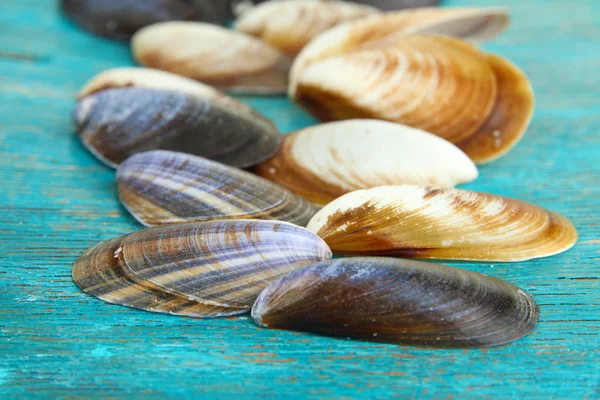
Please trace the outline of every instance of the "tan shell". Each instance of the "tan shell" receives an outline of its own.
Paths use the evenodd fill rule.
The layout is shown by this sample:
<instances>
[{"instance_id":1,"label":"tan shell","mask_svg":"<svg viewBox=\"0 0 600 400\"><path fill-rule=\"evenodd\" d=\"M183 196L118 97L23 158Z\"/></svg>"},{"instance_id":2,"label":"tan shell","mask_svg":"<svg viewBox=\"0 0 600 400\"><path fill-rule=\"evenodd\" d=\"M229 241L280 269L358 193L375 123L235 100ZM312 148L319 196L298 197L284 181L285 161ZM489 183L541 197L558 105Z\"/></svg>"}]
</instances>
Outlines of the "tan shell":
<instances>
[{"instance_id":1,"label":"tan shell","mask_svg":"<svg viewBox=\"0 0 600 400\"><path fill-rule=\"evenodd\" d=\"M437 34L456 37L475 42L481 42L492 39L504 31L508 25L510 17L508 11L500 8L439 8L432 7L405 10L385 13L342 24L318 36L307 46L303 50L293 67L293 76L305 65L324 58L362 48L384 41L411 34Z\"/></svg>"},{"instance_id":2,"label":"tan shell","mask_svg":"<svg viewBox=\"0 0 600 400\"><path fill-rule=\"evenodd\" d=\"M574 245L578 237L575 227L565 217L523 201L487 194L455 189L446 189L407 185L397 186L387 186L350 193L330 203L314 216L307 228L324 239L335 253L370 255L393 255L405 257L484 261L515 262L554 255L566 251Z\"/></svg>"},{"instance_id":3,"label":"tan shell","mask_svg":"<svg viewBox=\"0 0 600 400\"><path fill-rule=\"evenodd\" d=\"M201 81L220 88L238 92L259 93L269 94L274 93L285 93L287 86L287 76L292 61L274 47L248 35L213 25L197 22L166 22L151 25L138 31L132 38L132 49L135 59L142 65L167 71Z\"/></svg>"},{"instance_id":4,"label":"tan shell","mask_svg":"<svg viewBox=\"0 0 600 400\"><path fill-rule=\"evenodd\" d=\"M235 24L235 28L240 31L259 38L283 51L290 56L294 56L317 35L339 24L381 12L375 8L348 2L325 2L317 0L307 0L303 1L291 0L283 0L281 1L269 1L252 8L241 16Z\"/></svg>"},{"instance_id":5,"label":"tan shell","mask_svg":"<svg viewBox=\"0 0 600 400\"><path fill-rule=\"evenodd\" d=\"M387 185L410 184L450 187L475 180L478 175L477 167L461 150L447 141L423 131L398 124L377 120L350 120L323 124L301 130L286 136L276 156L256 167L256 173L283 186L317 204L323 205L351 191Z\"/></svg>"},{"instance_id":6,"label":"tan shell","mask_svg":"<svg viewBox=\"0 0 600 400\"><path fill-rule=\"evenodd\" d=\"M428 131L458 145L476 162L481 163L492 161L509 151L519 140L526 130L533 112L533 93L528 79L517 67L500 57L486 54L466 42L455 38L431 35L392 36L386 40L367 44L347 52L340 50L338 54L324 55L311 61L303 52L296 62L292 75L290 94L293 99L324 121L358 118L371 118L392 121ZM306 54L311 54L311 43Z\"/></svg>"}]
</instances>

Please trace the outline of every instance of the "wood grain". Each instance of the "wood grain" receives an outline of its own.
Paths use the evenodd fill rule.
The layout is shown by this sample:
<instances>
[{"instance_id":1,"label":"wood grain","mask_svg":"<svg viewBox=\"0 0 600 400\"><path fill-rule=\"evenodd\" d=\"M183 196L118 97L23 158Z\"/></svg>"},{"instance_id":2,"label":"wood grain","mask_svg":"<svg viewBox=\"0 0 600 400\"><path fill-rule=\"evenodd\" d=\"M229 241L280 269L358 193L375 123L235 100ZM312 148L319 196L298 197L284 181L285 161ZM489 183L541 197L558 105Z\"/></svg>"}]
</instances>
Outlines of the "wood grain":
<instances>
[{"instance_id":1,"label":"wood grain","mask_svg":"<svg viewBox=\"0 0 600 400\"><path fill-rule=\"evenodd\" d=\"M467 268L505 279L531 292L541 307L541 320L533 334L514 344L484 351L433 350L330 339L307 334L271 331L255 327L247 317L205 321L157 315L109 305L79 291L71 279L71 267L76 257L91 244L141 228L117 202L114 171L102 166L78 143L70 117L78 88L95 74L107 68L133 64L126 45L91 36L57 14L55 2L47 0L0 1L0 245L0 395L1 399L64 397L68 398L115 397L243 399L259 398L449 398L456 396L478 398L596 398L600 397L600 235L598 230L600 198L600 103L600 4L595 0L568 2L561 0L448 0L445 5L506 5L514 12L514 22L508 33L484 48L511 59L530 76L538 99L535 117L523 141L506 157L482 168L480 179L466 188L514 197L539 204L573 219L582 238L570 252L553 258L514 264L459 264ZM285 133L309 125L315 121L283 98L243 98L271 117Z\"/></svg>"}]
</instances>

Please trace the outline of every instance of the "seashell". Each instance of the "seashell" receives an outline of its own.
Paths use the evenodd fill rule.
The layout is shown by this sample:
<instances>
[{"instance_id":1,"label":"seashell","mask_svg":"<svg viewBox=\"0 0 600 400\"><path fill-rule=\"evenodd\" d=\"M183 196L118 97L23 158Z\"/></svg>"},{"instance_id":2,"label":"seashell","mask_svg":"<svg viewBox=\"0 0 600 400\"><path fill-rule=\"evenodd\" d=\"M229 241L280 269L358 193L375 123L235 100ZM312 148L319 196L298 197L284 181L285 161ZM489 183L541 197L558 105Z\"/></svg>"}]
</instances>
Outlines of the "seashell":
<instances>
[{"instance_id":1,"label":"seashell","mask_svg":"<svg viewBox=\"0 0 600 400\"><path fill-rule=\"evenodd\" d=\"M334 252L346 254L376 255L457 260L513 262L550 256L566 251L574 245L578 236L576 229L567 219L555 213L523 201L487 194L455 189L432 188L409 185L396 186L386 186L349 193L330 203L314 216L307 228L323 238Z\"/></svg>"},{"instance_id":2,"label":"seashell","mask_svg":"<svg viewBox=\"0 0 600 400\"><path fill-rule=\"evenodd\" d=\"M364 4L388 11L398 10L408 8L421 8L434 6L440 3L440 0L351 0L354 2Z\"/></svg>"},{"instance_id":3,"label":"seashell","mask_svg":"<svg viewBox=\"0 0 600 400\"><path fill-rule=\"evenodd\" d=\"M272 219L290 222L305 227L313 215L317 212L317 208L302 198L281 187L250 173L199 157L167 151L153 151L134 155L119 166L117 176L119 195L124 205L137 220L147 226L220 219Z\"/></svg>"},{"instance_id":4,"label":"seashell","mask_svg":"<svg viewBox=\"0 0 600 400\"><path fill-rule=\"evenodd\" d=\"M292 224L276 221L236 220L168 225L146 229L103 242L88 250L76 261L73 270L74 281L82 290L107 302L156 312L198 317L213 317L240 314L248 311L261 290L274 280L302 266L330 258L331 252L321 239L305 229Z\"/></svg>"},{"instance_id":5,"label":"seashell","mask_svg":"<svg viewBox=\"0 0 600 400\"><path fill-rule=\"evenodd\" d=\"M529 80L518 68L500 57L486 54L465 42L455 38L430 35L409 35L392 38L366 45L355 50L312 59L315 50L312 42L299 56L293 69L289 96L324 121L358 118L374 118L400 123L428 131L455 144L477 163L489 162L507 153L522 137L532 117L534 100ZM316 44L333 38L330 31L316 39Z\"/></svg>"},{"instance_id":6,"label":"seashell","mask_svg":"<svg viewBox=\"0 0 600 400\"><path fill-rule=\"evenodd\" d=\"M356 190L388 185L413 184L432 186L450 187L475 180L478 175L477 167L462 151L447 141L423 131L394 123L376 120L350 120L323 124L304 129L284 137L280 150L274 157L255 167L258 174L283 186L317 204L324 205L345 194Z\"/></svg>"},{"instance_id":7,"label":"seashell","mask_svg":"<svg viewBox=\"0 0 600 400\"><path fill-rule=\"evenodd\" d=\"M235 24L237 30L259 38L276 47L290 56L294 56L317 35L339 24L367 16L380 13L377 9L353 3L337 2L325 2L318 0L307 0L303 1L291 0L284 0L280 1L270 1L260 4L241 16Z\"/></svg>"},{"instance_id":8,"label":"seashell","mask_svg":"<svg viewBox=\"0 0 600 400\"><path fill-rule=\"evenodd\" d=\"M230 13L230 1L179 0L62 0L61 5L64 13L80 26L96 34L118 39L127 40L138 30L153 23L175 20L203 20L209 22L223 24Z\"/></svg>"},{"instance_id":9,"label":"seashell","mask_svg":"<svg viewBox=\"0 0 600 400\"><path fill-rule=\"evenodd\" d=\"M268 94L286 93L288 83L288 76L291 60L274 47L246 34L208 24L193 22L165 22L146 27L136 33L132 39L132 50L135 59L142 65L167 71L198 80L217 87L237 92Z\"/></svg>"},{"instance_id":10,"label":"seashell","mask_svg":"<svg viewBox=\"0 0 600 400\"><path fill-rule=\"evenodd\" d=\"M338 337L399 344L422 345L437 347L466 348L496 346L520 339L531 331L539 319L539 309L531 296L512 284L477 273L430 263L384 258L371 257L323 261L298 269L272 283L261 293L252 309L252 316L257 324L268 328L303 331Z\"/></svg>"},{"instance_id":11,"label":"seashell","mask_svg":"<svg viewBox=\"0 0 600 400\"><path fill-rule=\"evenodd\" d=\"M161 71L141 68L118 68L101 74L94 78L82 89L74 117L79 135L83 143L91 152L108 165L114 167L135 153L158 149L181 151L209 158L235 167L248 167L266 160L277 151L281 136L272 122L243 104L201 83Z\"/></svg>"}]
</instances>

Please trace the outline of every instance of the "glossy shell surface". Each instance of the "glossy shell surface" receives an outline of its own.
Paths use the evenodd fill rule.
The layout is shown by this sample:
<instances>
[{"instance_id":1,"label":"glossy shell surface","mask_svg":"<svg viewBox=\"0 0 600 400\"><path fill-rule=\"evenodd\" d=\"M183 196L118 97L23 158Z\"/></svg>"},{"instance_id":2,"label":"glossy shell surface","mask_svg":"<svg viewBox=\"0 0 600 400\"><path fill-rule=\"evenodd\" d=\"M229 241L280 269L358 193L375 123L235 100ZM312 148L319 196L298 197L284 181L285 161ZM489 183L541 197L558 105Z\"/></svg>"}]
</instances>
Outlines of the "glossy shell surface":
<instances>
[{"instance_id":1,"label":"glossy shell surface","mask_svg":"<svg viewBox=\"0 0 600 400\"><path fill-rule=\"evenodd\" d=\"M158 312L200 317L212 317L237 314L247 312L262 289L274 280L304 265L330 258L332 253L322 240L305 229L289 223L274 221L239 220L169 225L147 229L101 243L85 252L77 261L73 269L73 277L77 285L84 291L108 302Z\"/></svg>"},{"instance_id":2,"label":"glossy shell surface","mask_svg":"<svg viewBox=\"0 0 600 400\"><path fill-rule=\"evenodd\" d=\"M247 172L199 157L186 154L166 151L153 151L134 155L121 164L117 173L119 196L124 205L137 220L148 226L176 223L222 219L270 219L290 222L305 227L313 215L317 212L317 208L305 200L282 187Z\"/></svg>"},{"instance_id":3,"label":"glossy shell surface","mask_svg":"<svg viewBox=\"0 0 600 400\"><path fill-rule=\"evenodd\" d=\"M371 257L323 261L297 270L269 285L260 295L252 309L252 316L259 325L271 328L311 332L338 337L392 343L439 347L454 347L465 348L494 346L518 340L530 332L539 319L539 309L531 296L512 284L477 273L430 263Z\"/></svg>"},{"instance_id":4,"label":"glossy shell surface","mask_svg":"<svg viewBox=\"0 0 600 400\"><path fill-rule=\"evenodd\" d=\"M404 257L483 261L514 262L550 256L566 251L574 245L578 236L575 227L564 217L524 201L488 194L456 189L433 188L409 185L386 186L349 193L330 203L315 215L307 228L321 236L336 253L368 255L390 255Z\"/></svg>"},{"instance_id":5,"label":"glossy shell surface","mask_svg":"<svg viewBox=\"0 0 600 400\"><path fill-rule=\"evenodd\" d=\"M351 191L386 185L411 184L450 187L475 180L478 175L477 167L462 151L452 144L432 134L402 125L378 120L349 120L322 124L307 128L285 136L279 151L274 157L256 167L256 171L262 176L291 190L317 204L323 205Z\"/></svg>"},{"instance_id":6,"label":"glossy shell surface","mask_svg":"<svg viewBox=\"0 0 600 400\"><path fill-rule=\"evenodd\" d=\"M238 167L249 167L269 158L277 151L281 136L271 121L239 102L205 85L164 72L140 68L125 68L108 71L93 79L82 90L74 116L77 129L83 143L90 151L107 164L114 167L133 154L151 150L160 149L185 152L213 159L226 164Z\"/></svg>"},{"instance_id":7,"label":"glossy shell surface","mask_svg":"<svg viewBox=\"0 0 600 400\"><path fill-rule=\"evenodd\" d=\"M476 163L490 162L507 153L524 135L533 113L534 99L529 80L517 67L500 57L484 53L468 43L456 38L432 35L397 35L383 40L368 42L351 48L333 46L331 53L313 52L312 44L299 56L293 69L290 96L320 119L326 121L360 118L374 118L400 123L428 131L453 143L466 152ZM336 46L335 37L327 32L324 38L333 40Z\"/></svg>"}]
</instances>

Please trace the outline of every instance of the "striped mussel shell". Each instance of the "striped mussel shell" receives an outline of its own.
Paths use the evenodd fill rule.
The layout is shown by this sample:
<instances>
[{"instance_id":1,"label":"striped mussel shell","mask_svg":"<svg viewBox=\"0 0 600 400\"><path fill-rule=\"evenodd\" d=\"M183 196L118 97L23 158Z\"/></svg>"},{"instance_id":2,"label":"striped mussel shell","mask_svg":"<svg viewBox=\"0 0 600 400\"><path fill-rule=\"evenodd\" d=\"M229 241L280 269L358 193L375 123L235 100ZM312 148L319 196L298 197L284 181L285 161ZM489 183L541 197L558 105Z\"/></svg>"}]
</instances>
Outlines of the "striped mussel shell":
<instances>
[{"instance_id":1,"label":"striped mussel shell","mask_svg":"<svg viewBox=\"0 0 600 400\"><path fill-rule=\"evenodd\" d=\"M117 174L119 196L123 204L138 221L147 226L221 219L270 219L290 222L304 227L318 210L312 204L284 188L250 173L203 158L181 153L166 151L152 151L134 155L120 165Z\"/></svg>"},{"instance_id":2,"label":"striped mussel shell","mask_svg":"<svg viewBox=\"0 0 600 400\"><path fill-rule=\"evenodd\" d=\"M88 250L76 261L73 270L74 281L84 291L107 302L155 312L206 318L240 314L249 311L259 293L272 281L302 266L330 258L332 253L322 240L305 229L289 223L277 221L238 220L168 225L146 229L103 242Z\"/></svg>"},{"instance_id":3,"label":"striped mussel shell","mask_svg":"<svg viewBox=\"0 0 600 400\"><path fill-rule=\"evenodd\" d=\"M313 40L298 57L291 74L290 97L321 119L327 121L360 118L372 118L392 121L428 131L457 145L477 163L490 162L504 155L521 139L527 128L533 113L534 97L529 80L515 65L500 57L485 53L461 39L432 35L398 35L379 40L354 43L336 42L337 27ZM332 52L321 53L321 44Z\"/></svg>"},{"instance_id":4,"label":"striped mussel shell","mask_svg":"<svg viewBox=\"0 0 600 400\"><path fill-rule=\"evenodd\" d=\"M303 47L319 34L339 24L367 16L381 13L375 8L348 2L326 2L318 0L307 0L303 1L291 0L282 0L280 1L270 1L260 4L244 14L236 21L235 28L240 31L259 38L279 49L290 56L296 56Z\"/></svg>"},{"instance_id":5,"label":"striped mussel shell","mask_svg":"<svg viewBox=\"0 0 600 400\"><path fill-rule=\"evenodd\" d=\"M131 155L141 152L160 149L185 152L205 157L236 167L248 167L259 163L269 158L277 151L281 137L275 125L265 117L238 101L206 85L165 72L143 68L117 68L101 73L86 84L80 93L74 117L78 133L84 145L101 160L111 167L115 167Z\"/></svg>"},{"instance_id":6,"label":"striped mussel shell","mask_svg":"<svg viewBox=\"0 0 600 400\"><path fill-rule=\"evenodd\" d=\"M456 189L427 187L410 185L386 186L349 193L328 204L315 215L307 227L325 240L335 253L367 255L390 255L404 257L483 261L514 262L550 256L566 251L576 243L578 235L574 226L564 217L524 201L488 194Z\"/></svg>"},{"instance_id":7,"label":"striped mussel shell","mask_svg":"<svg viewBox=\"0 0 600 400\"><path fill-rule=\"evenodd\" d=\"M470 158L454 145L439 137L417 129L394 123L377 120L350 120L322 124L307 128L285 136L279 151L274 157L255 167L258 174L283 186L317 204L323 205L351 191L387 185L412 184L431 186L452 187L458 184L470 182L477 178L478 170Z\"/></svg>"},{"instance_id":8,"label":"striped mussel shell","mask_svg":"<svg viewBox=\"0 0 600 400\"><path fill-rule=\"evenodd\" d=\"M174 20L200 20L213 23L224 24L231 13L229 1L195 0L67 0L61 0L61 6L64 13L80 26L96 34L122 40L127 40L138 30L148 25L155 23Z\"/></svg>"},{"instance_id":9,"label":"striped mussel shell","mask_svg":"<svg viewBox=\"0 0 600 400\"><path fill-rule=\"evenodd\" d=\"M137 32L132 39L132 52L137 62L144 66L163 70L197 80L219 88L234 92L262 94L278 94L286 92L288 84L288 74L292 61L278 49L258 39L238 31L229 30L215 25L196 22L165 22L146 27Z\"/></svg>"},{"instance_id":10,"label":"striped mussel shell","mask_svg":"<svg viewBox=\"0 0 600 400\"><path fill-rule=\"evenodd\" d=\"M532 296L508 282L477 273L436 264L376 257L354 258L323 261L298 269L270 284L261 294L252 308L252 316L257 324L269 328L310 332L337 337L389 343L437 347L466 348L496 346L520 339L531 331L539 319L539 310Z\"/></svg>"}]
</instances>

